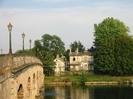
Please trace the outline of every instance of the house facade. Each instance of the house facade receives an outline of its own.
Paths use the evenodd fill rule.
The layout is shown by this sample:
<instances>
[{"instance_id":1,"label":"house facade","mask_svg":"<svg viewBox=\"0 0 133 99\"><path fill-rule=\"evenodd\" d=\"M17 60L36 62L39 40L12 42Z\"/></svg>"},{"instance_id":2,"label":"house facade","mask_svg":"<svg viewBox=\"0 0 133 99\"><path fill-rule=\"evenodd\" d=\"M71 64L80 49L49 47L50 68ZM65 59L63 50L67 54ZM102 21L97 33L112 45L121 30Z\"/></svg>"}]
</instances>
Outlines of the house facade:
<instances>
[{"instance_id":1,"label":"house facade","mask_svg":"<svg viewBox=\"0 0 133 99\"><path fill-rule=\"evenodd\" d=\"M75 52L71 52L70 50L70 71L91 71L92 69L91 64L93 60L93 58L90 52L87 51L83 52L79 52L78 50Z\"/></svg>"},{"instance_id":2,"label":"house facade","mask_svg":"<svg viewBox=\"0 0 133 99\"><path fill-rule=\"evenodd\" d=\"M59 56L58 54L55 60L54 59L55 64L55 68L54 71L56 76L62 75L65 71L65 62L63 57L59 57Z\"/></svg>"}]
</instances>

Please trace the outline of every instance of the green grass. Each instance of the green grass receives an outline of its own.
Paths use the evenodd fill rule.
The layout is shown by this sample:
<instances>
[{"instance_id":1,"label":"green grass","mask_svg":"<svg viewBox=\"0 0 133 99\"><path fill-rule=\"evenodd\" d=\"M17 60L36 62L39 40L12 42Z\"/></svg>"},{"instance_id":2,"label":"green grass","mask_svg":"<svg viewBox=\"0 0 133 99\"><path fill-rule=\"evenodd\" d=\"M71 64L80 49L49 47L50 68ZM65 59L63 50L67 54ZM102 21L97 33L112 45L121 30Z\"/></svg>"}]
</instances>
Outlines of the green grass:
<instances>
[{"instance_id":1,"label":"green grass","mask_svg":"<svg viewBox=\"0 0 133 99\"><path fill-rule=\"evenodd\" d=\"M74 84L80 84L81 82L81 80L83 80L87 82L104 82L102 81L109 82L110 81L111 82L112 81L116 81L120 82L129 81L133 80L133 76L114 76L102 75L98 75L91 73L84 73L82 77L81 74L75 74L67 73L63 76L53 76L45 77L45 83L48 84L52 82L72 82Z\"/></svg>"}]
</instances>

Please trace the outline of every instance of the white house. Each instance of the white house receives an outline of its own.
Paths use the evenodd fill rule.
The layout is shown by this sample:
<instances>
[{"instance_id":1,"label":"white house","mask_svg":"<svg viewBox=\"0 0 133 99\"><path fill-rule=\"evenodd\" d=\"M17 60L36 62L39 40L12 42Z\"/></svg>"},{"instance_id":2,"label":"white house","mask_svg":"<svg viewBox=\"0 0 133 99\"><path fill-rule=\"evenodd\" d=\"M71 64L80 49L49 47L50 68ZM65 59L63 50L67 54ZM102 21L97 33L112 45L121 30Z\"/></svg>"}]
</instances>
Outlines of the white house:
<instances>
[{"instance_id":1,"label":"white house","mask_svg":"<svg viewBox=\"0 0 133 99\"><path fill-rule=\"evenodd\" d=\"M59 56L58 54L55 60L54 59L55 65L55 69L54 69L56 77L57 76L62 75L65 71L65 62L63 57L59 57Z\"/></svg>"}]
</instances>

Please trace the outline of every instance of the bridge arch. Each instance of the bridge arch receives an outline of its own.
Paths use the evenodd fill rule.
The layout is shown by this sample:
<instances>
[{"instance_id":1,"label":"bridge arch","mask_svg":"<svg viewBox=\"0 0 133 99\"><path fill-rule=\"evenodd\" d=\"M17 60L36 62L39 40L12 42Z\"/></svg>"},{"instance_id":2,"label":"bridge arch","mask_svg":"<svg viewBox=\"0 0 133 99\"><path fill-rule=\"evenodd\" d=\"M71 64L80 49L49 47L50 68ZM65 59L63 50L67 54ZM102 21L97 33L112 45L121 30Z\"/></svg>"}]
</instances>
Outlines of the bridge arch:
<instances>
[{"instance_id":1,"label":"bridge arch","mask_svg":"<svg viewBox=\"0 0 133 99\"><path fill-rule=\"evenodd\" d=\"M27 86L28 93L28 97L30 97L31 84L31 77L28 77Z\"/></svg>"},{"instance_id":2,"label":"bridge arch","mask_svg":"<svg viewBox=\"0 0 133 99\"><path fill-rule=\"evenodd\" d=\"M35 89L35 85L36 81L35 82L36 78L35 80L36 76L34 72L33 77L33 89Z\"/></svg>"},{"instance_id":3,"label":"bridge arch","mask_svg":"<svg viewBox=\"0 0 133 99\"><path fill-rule=\"evenodd\" d=\"M24 85L20 84L17 92L17 99L24 99L24 91L23 86Z\"/></svg>"}]
</instances>

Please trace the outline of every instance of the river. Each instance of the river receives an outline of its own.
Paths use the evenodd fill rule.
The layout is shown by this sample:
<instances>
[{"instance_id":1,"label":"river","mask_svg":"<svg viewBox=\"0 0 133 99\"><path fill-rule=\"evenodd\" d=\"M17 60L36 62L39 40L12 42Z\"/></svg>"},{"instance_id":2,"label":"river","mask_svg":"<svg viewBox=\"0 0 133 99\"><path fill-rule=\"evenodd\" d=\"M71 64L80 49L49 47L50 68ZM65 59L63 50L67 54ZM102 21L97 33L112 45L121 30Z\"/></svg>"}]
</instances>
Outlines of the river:
<instances>
[{"instance_id":1,"label":"river","mask_svg":"<svg viewBox=\"0 0 133 99\"><path fill-rule=\"evenodd\" d=\"M106 87L77 87L67 86L63 87L55 86L45 86L45 88L43 94L42 93L43 99L133 99L133 87L129 86L120 86L108 87L110 86Z\"/></svg>"}]
</instances>

